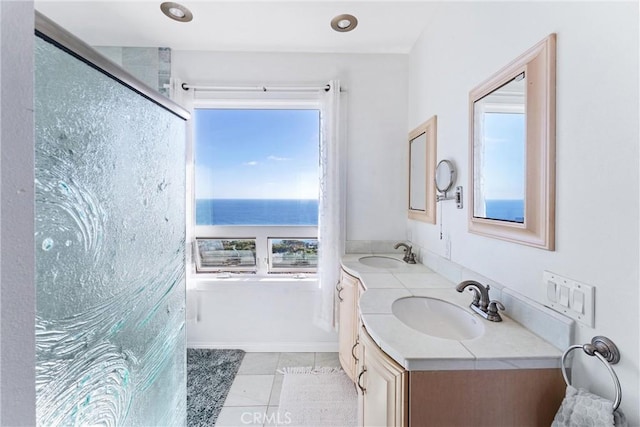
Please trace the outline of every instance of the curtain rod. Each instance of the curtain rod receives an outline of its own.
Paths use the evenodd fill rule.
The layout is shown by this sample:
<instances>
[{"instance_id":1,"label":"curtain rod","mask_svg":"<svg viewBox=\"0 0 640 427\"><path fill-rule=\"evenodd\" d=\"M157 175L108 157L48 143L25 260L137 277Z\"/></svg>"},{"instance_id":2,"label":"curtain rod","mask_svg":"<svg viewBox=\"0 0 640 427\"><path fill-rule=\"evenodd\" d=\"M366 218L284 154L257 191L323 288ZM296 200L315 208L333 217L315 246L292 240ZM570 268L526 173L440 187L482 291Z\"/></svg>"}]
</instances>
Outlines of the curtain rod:
<instances>
[{"instance_id":1,"label":"curtain rod","mask_svg":"<svg viewBox=\"0 0 640 427\"><path fill-rule=\"evenodd\" d=\"M182 83L181 88L186 91L192 89L195 91L220 91L224 92L237 91L262 92L272 91L277 92L313 92L323 90L327 92L331 89L330 85L328 84L317 86L296 86L298 87L290 86L209 86L191 85L186 83Z\"/></svg>"}]
</instances>

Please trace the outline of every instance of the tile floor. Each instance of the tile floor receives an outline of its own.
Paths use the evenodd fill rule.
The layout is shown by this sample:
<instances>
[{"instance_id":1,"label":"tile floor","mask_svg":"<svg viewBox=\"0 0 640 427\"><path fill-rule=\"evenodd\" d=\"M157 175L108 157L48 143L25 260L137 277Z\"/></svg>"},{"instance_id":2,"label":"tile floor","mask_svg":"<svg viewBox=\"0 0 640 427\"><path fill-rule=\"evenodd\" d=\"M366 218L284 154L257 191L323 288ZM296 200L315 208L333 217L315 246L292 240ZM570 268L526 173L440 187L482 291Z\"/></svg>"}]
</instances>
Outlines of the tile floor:
<instances>
[{"instance_id":1,"label":"tile floor","mask_svg":"<svg viewBox=\"0 0 640 427\"><path fill-rule=\"evenodd\" d=\"M282 416L278 419L278 407L283 378L282 374L276 373L280 369L290 367L340 367L338 353L246 353L237 375L232 384L231 388L216 422L216 427L269 426L283 425L287 422Z\"/></svg>"}]
</instances>

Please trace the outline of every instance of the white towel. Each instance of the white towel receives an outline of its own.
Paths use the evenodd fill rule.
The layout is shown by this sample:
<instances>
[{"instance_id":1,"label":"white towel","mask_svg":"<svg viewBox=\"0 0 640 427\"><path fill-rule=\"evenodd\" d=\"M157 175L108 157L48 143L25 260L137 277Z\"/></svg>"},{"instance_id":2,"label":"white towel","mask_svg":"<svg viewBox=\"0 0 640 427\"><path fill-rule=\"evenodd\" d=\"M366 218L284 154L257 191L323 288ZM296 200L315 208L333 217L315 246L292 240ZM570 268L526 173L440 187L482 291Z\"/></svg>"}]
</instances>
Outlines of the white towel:
<instances>
[{"instance_id":1,"label":"white towel","mask_svg":"<svg viewBox=\"0 0 640 427\"><path fill-rule=\"evenodd\" d=\"M618 410L613 412L613 402L582 389L577 389L569 385L566 390L566 394L551 426L554 427L627 427L628 425L624 414Z\"/></svg>"}]
</instances>

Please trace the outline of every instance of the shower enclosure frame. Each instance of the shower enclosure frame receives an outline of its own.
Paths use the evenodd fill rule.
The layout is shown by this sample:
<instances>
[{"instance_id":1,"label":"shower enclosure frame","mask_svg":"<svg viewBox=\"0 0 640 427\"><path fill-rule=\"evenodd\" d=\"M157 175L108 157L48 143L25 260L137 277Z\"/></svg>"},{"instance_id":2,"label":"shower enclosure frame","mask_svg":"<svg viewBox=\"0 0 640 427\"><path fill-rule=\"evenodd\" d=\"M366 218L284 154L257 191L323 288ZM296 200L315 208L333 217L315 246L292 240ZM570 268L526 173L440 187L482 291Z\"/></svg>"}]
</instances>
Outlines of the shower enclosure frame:
<instances>
[{"instance_id":1,"label":"shower enclosure frame","mask_svg":"<svg viewBox=\"0 0 640 427\"><path fill-rule=\"evenodd\" d=\"M172 113L185 120L189 120L191 115L187 110L150 87L102 55L90 46L39 12L35 11L35 34L40 37L54 44L63 50L100 72L112 78L151 101Z\"/></svg>"}]
</instances>

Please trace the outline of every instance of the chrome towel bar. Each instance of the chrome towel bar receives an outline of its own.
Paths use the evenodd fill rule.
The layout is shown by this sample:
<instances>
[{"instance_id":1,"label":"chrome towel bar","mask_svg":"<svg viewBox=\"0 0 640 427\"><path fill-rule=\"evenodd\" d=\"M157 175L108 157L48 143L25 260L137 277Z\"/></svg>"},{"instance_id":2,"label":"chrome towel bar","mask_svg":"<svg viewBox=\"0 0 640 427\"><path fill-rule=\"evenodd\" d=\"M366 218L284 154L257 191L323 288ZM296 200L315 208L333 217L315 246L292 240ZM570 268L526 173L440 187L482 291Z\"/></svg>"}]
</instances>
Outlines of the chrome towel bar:
<instances>
[{"instance_id":1,"label":"chrome towel bar","mask_svg":"<svg viewBox=\"0 0 640 427\"><path fill-rule=\"evenodd\" d=\"M582 349L587 355L596 357L603 363L609 372L616 388L616 396L613 405L613 411L617 410L621 402L622 391L619 380L611 365L619 362L620 358L620 354L616 345L609 338L602 336L597 336L592 338L591 342L583 345L571 345L563 354L561 360L561 369L564 380L567 385L571 385L568 378L566 370L565 361L569 353L576 349Z\"/></svg>"}]
</instances>

